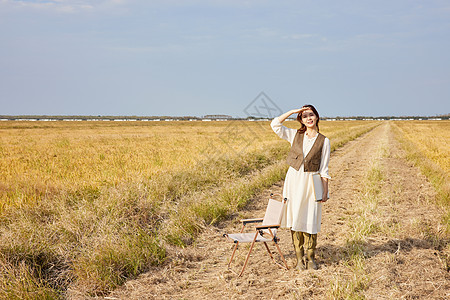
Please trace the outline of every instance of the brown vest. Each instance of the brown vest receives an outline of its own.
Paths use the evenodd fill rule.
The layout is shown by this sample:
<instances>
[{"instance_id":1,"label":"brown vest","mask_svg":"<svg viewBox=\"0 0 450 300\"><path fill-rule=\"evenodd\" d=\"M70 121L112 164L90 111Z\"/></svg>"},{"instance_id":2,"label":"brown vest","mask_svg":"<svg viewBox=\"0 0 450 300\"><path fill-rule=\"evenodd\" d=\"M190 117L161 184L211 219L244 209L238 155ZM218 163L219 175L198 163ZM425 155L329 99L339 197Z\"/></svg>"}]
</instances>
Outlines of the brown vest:
<instances>
[{"instance_id":1,"label":"brown vest","mask_svg":"<svg viewBox=\"0 0 450 300\"><path fill-rule=\"evenodd\" d=\"M321 160L322 153L322 149L324 144L325 136L319 133L311 149L308 153L306 157L304 157L303 152L303 143L304 133L302 134L297 131L290 151L287 157L287 163L292 167L298 171L302 163L304 163L304 172L315 172L319 171Z\"/></svg>"}]
</instances>

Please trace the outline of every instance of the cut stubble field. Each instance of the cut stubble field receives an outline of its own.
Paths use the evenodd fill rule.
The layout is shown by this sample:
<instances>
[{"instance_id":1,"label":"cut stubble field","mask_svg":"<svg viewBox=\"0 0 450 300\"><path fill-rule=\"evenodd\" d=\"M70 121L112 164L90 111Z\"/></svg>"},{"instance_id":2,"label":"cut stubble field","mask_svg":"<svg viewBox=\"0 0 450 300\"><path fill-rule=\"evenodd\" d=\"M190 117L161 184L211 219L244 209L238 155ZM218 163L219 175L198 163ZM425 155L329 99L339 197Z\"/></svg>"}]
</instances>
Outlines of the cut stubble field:
<instances>
[{"instance_id":1,"label":"cut stubble field","mask_svg":"<svg viewBox=\"0 0 450 300\"><path fill-rule=\"evenodd\" d=\"M1 297L33 298L84 297L104 294L148 270L152 271L136 281L129 281L123 290L116 291L111 297L126 298L144 298L160 296L168 298L192 298L204 290L220 288L213 285L196 285L194 278L206 270L224 280L216 283L228 286L223 297L257 296L251 288L246 292L235 287L245 285L244 281L236 280L224 269L224 245L215 237L206 245L202 246L204 235L218 235L224 226L236 226L236 214L249 214L264 205L267 189L278 191L286 170L284 159L289 148L288 143L279 139L271 130L268 122L237 122L73 122L4 122L0 123L0 182L1 210L0 234ZM345 246L335 247L331 254L337 261L325 259L324 264L347 265L344 273L333 278L334 285L320 288L325 292L310 294L342 298L346 295L364 295L371 285L364 247L370 234L389 230L367 217L377 205L384 186L384 169L377 163L371 173L358 174L368 183L362 192L370 209L355 208L350 218L330 210L324 213L338 218L336 223L344 223L353 229L336 238ZM331 139L333 151L374 128L380 132L380 122L321 122L321 131ZM353 182L344 182L348 177L340 177L354 156L340 159L341 167L332 171L333 182L340 182L332 191L336 197L344 197L346 189L352 189ZM436 223L430 222L426 233L436 240L440 260L447 262L443 231L434 232ZM289 290L289 295L304 297L300 284ZM359 271L361 282L354 282L345 275ZM361 154L374 152L355 143ZM286 253L290 251L288 237L282 240ZM433 207L432 195L427 197L427 206ZM261 280L269 281L275 279L261 274ZM248 275L253 278L258 272L251 270ZM296 123L287 122L288 126L297 127ZM340 149L332 157L339 156ZM322 256L328 250L322 248Z\"/></svg>"}]
</instances>

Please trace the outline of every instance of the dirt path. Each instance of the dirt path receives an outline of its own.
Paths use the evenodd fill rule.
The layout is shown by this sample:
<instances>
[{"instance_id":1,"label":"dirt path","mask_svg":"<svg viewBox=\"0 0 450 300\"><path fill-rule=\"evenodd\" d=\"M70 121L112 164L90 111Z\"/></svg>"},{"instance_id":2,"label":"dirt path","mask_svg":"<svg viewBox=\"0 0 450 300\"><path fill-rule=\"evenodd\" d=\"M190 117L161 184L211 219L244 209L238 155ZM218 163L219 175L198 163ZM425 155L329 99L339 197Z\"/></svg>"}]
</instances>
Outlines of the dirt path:
<instances>
[{"instance_id":1,"label":"dirt path","mask_svg":"<svg viewBox=\"0 0 450 300\"><path fill-rule=\"evenodd\" d=\"M282 181L255 198L245 211L231 220L223 222L217 227L208 227L195 245L184 249L170 249L170 259L165 265L142 275L137 279L127 282L125 286L109 295L108 299L259 299L327 299L337 297L354 285L361 285L352 288L358 295L370 299L444 299L450 296L450 277L442 258L446 240L442 238L439 209L431 203L435 192L419 171L405 160L403 153L390 128L390 124L386 122L363 136L349 143L332 154L330 165L330 200L324 205L322 231L318 236L318 254L319 270L298 272L292 270L284 271L271 262L262 244L256 245L243 277L238 278L226 268L233 244L222 237L223 233L240 232L240 218L262 217L270 193L282 193ZM364 254L362 264L357 273L348 247L349 233L355 225L354 218L361 218L360 205L365 191L364 186L367 170L374 164L379 164L383 179L376 201L377 205L372 214L362 217L371 221L372 229L361 245ZM280 246L290 266L294 263L295 257L288 230L280 230ZM239 255L234 266L238 269L248 248L244 245L239 248Z\"/></svg>"}]
</instances>

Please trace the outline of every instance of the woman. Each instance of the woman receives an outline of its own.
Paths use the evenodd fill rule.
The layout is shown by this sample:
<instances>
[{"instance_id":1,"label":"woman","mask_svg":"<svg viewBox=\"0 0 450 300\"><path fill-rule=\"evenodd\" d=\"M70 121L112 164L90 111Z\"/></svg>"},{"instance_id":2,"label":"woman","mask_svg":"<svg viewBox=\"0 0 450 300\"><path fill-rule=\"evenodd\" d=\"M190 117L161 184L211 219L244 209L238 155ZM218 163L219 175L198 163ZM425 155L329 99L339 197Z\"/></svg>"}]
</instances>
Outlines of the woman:
<instances>
[{"instance_id":1,"label":"woman","mask_svg":"<svg viewBox=\"0 0 450 300\"><path fill-rule=\"evenodd\" d=\"M297 259L296 269L300 270L305 268L317 270L317 264L315 260L315 254L317 239L317 234L320 230L321 222L322 204L328 200L328 179L332 178L328 175L328 166L330 155L330 140L323 135L319 133L319 114L313 105L306 105L299 109L291 110L272 120L271 127L278 136L290 142L291 146L287 161L290 166L286 175L283 191L283 197L288 199L281 226L290 228ZM319 173L322 180L323 192L322 201L316 203L313 189L312 174ZM299 130L288 128L281 124L292 114L298 114L297 119L302 126ZM303 258L306 249L306 255L305 262Z\"/></svg>"}]
</instances>

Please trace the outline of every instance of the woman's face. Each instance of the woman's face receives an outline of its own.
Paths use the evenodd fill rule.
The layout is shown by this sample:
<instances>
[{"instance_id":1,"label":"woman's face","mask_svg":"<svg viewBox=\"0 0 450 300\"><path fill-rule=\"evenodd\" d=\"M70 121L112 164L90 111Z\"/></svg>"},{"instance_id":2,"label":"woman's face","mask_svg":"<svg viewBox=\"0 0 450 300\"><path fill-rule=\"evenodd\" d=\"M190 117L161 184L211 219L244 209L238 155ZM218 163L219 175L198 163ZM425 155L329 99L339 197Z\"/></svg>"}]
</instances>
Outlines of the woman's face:
<instances>
[{"instance_id":1,"label":"woman's face","mask_svg":"<svg viewBox=\"0 0 450 300\"><path fill-rule=\"evenodd\" d=\"M310 128L314 128L316 125L317 121L317 117L311 109L306 109L308 110L303 111L301 117L302 122L306 127Z\"/></svg>"}]
</instances>

